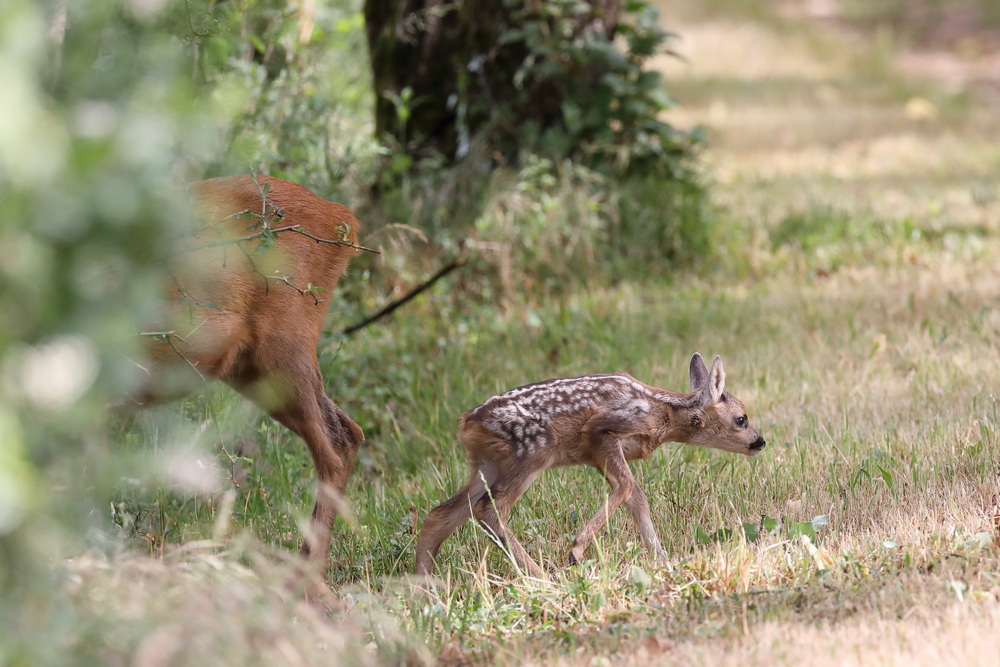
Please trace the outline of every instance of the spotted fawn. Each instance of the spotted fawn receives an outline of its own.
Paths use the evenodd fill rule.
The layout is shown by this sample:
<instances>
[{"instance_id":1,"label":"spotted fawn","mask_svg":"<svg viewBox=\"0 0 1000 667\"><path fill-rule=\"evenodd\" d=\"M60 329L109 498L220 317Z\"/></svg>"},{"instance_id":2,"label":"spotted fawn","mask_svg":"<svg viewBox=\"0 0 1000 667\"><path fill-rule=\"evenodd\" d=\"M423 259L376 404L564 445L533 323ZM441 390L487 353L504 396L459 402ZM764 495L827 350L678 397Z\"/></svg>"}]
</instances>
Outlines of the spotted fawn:
<instances>
[{"instance_id":1,"label":"spotted fawn","mask_svg":"<svg viewBox=\"0 0 1000 667\"><path fill-rule=\"evenodd\" d=\"M693 354L689 367L690 393L677 393L646 385L623 372L554 379L523 386L491 398L460 416L458 438L469 451L473 471L467 483L451 498L431 511L425 520L417 542L416 573L430 574L441 543L472 516L506 546L523 572L540 578L544 573L517 540L507 523L512 506L543 471L552 467L584 464L595 467L612 487L606 503L577 535L569 554L570 565L579 561L590 542L615 510L625 503L646 546L661 560L666 557L651 520L647 497L633 477L627 461L645 459L664 442L679 442L750 455L760 452L767 443L750 424L741 400L724 391L725 375L721 358L716 355L710 372L700 354Z\"/></svg>"}]
</instances>

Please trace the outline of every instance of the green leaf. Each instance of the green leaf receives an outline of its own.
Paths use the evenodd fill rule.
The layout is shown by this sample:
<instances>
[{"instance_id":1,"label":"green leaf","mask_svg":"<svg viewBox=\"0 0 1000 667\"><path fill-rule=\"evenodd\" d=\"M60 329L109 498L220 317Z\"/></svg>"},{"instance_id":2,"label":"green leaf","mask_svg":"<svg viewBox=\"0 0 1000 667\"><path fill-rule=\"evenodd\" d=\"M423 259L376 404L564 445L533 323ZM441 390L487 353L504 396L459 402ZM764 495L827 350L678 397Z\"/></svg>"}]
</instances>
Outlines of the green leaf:
<instances>
[{"instance_id":1,"label":"green leaf","mask_svg":"<svg viewBox=\"0 0 1000 667\"><path fill-rule=\"evenodd\" d=\"M881 466L877 466L880 475L890 490L894 489L893 488L893 477L890 472L880 465Z\"/></svg>"},{"instance_id":2,"label":"green leaf","mask_svg":"<svg viewBox=\"0 0 1000 667\"><path fill-rule=\"evenodd\" d=\"M811 539L815 538L816 534L816 531L811 521L802 521L792 525L787 528L787 537L792 538L803 535Z\"/></svg>"},{"instance_id":3,"label":"green leaf","mask_svg":"<svg viewBox=\"0 0 1000 667\"><path fill-rule=\"evenodd\" d=\"M646 71L641 72L636 82L636 87L641 91L651 91L660 88L661 84L661 77L659 72L655 71Z\"/></svg>"},{"instance_id":4,"label":"green leaf","mask_svg":"<svg viewBox=\"0 0 1000 667\"><path fill-rule=\"evenodd\" d=\"M582 114L580 107L572 102L567 101L562 104L563 118L569 133L578 134L582 128L581 118Z\"/></svg>"},{"instance_id":5,"label":"green leaf","mask_svg":"<svg viewBox=\"0 0 1000 667\"><path fill-rule=\"evenodd\" d=\"M711 540L714 542L721 542L728 541L732 537L733 531L728 528L723 527L715 531L711 536Z\"/></svg>"},{"instance_id":6,"label":"green leaf","mask_svg":"<svg viewBox=\"0 0 1000 667\"><path fill-rule=\"evenodd\" d=\"M398 173L403 173L412 165L413 159L407 155L399 153L394 153L391 160L390 167L393 172Z\"/></svg>"},{"instance_id":7,"label":"green leaf","mask_svg":"<svg viewBox=\"0 0 1000 667\"><path fill-rule=\"evenodd\" d=\"M365 25L364 20L363 12L358 12L348 18L338 20L335 24L334 31L341 35L345 35L354 31L363 29Z\"/></svg>"},{"instance_id":8,"label":"green leaf","mask_svg":"<svg viewBox=\"0 0 1000 667\"><path fill-rule=\"evenodd\" d=\"M250 34L246 37L251 43L255 49L259 53L266 53L267 47L263 40L258 36L254 34Z\"/></svg>"},{"instance_id":9,"label":"green leaf","mask_svg":"<svg viewBox=\"0 0 1000 667\"><path fill-rule=\"evenodd\" d=\"M760 536L760 531L757 523L750 522L744 522L742 527L746 541L750 543L756 542Z\"/></svg>"},{"instance_id":10,"label":"green leaf","mask_svg":"<svg viewBox=\"0 0 1000 667\"><path fill-rule=\"evenodd\" d=\"M637 566L632 566L630 574L630 582L640 590L645 590L651 587L653 582L652 577L643 569Z\"/></svg>"}]
</instances>

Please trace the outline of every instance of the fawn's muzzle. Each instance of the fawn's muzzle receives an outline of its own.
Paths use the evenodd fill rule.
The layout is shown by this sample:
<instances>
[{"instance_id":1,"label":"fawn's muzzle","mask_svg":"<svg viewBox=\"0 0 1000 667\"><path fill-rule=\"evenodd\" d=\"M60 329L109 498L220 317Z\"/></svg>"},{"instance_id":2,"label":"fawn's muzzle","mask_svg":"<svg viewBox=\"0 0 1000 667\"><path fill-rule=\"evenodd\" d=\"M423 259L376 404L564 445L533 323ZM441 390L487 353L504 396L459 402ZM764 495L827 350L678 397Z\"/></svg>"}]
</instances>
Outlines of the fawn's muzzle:
<instances>
[{"instance_id":1,"label":"fawn's muzzle","mask_svg":"<svg viewBox=\"0 0 1000 667\"><path fill-rule=\"evenodd\" d=\"M766 445L766 441L763 437L759 436L756 440L749 445L749 450L753 452L758 452L763 449Z\"/></svg>"}]
</instances>

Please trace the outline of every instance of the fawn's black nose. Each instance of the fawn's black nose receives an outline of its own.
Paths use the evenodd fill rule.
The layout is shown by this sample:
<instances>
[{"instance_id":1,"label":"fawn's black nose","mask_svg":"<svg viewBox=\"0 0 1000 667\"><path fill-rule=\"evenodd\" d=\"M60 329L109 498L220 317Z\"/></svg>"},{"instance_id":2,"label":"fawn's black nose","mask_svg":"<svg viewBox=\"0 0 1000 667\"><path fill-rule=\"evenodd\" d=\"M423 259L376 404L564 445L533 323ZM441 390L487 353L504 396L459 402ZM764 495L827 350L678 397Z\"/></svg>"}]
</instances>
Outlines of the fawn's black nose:
<instances>
[{"instance_id":1,"label":"fawn's black nose","mask_svg":"<svg viewBox=\"0 0 1000 667\"><path fill-rule=\"evenodd\" d=\"M754 452L762 450L766 445L766 440L762 437L758 435L757 439L749 445L749 449Z\"/></svg>"}]
</instances>

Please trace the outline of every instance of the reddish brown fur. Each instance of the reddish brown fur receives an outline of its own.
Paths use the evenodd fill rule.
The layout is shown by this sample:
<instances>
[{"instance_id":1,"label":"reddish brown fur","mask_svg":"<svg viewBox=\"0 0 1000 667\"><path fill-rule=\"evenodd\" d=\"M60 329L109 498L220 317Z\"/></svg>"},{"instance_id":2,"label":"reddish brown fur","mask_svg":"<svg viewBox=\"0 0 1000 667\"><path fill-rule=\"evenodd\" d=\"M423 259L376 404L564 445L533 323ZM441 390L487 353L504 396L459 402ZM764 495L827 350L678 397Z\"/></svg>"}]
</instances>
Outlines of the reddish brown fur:
<instances>
[{"instance_id":1,"label":"reddish brown fur","mask_svg":"<svg viewBox=\"0 0 1000 667\"><path fill-rule=\"evenodd\" d=\"M321 239L357 244L359 224L347 207L324 200L298 184L271 177L244 175L203 181L189 186L205 224L178 249L171 267L174 280L166 290L167 304L163 319L150 327L164 335L148 335L149 378L134 400L143 405L182 395L210 379L221 379L258 404L264 410L307 442L320 481L309 530L301 550L310 559L325 562L329 550L330 534L358 447L364 439L362 430L325 395L317 358L317 348L331 292L357 250L349 245L320 242L293 231L278 232L272 249L263 250L260 236L239 242L233 240L256 233L265 212L265 197L272 211L283 211L282 216L267 219L272 229L298 225L306 233Z\"/></svg>"},{"instance_id":2,"label":"reddish brown fur","mask_svg":"<svg viewBox=\"0 0 1000 667\"><path fill-rule=\"evenodd\" d=\"M453 497L433 510L426 519L417 542L416 573L429 574L440 546L455 529L473 516L506 545L520 567L535 577L544 574L512 533L506 521L515 502L544 470L557 466L584 464L599 470L612 488L606 506L590 520L576 538L568 559L575 564L613 511L625 503L646 545L659 559L665 556L650 517L647 497L634 481L627 461L646 458L665 441L684 442L752 455L764 448L765 441L749 424L741 401L723 390L725 375L720 357L716 358L710 373L699 354L692 356L689 372L692 393L678 394L646 385L623 373L551 380L522 387L492 398L460 417L459 439L469 451L473 472L467 484Z\"/></svg>"}]
</instances>

